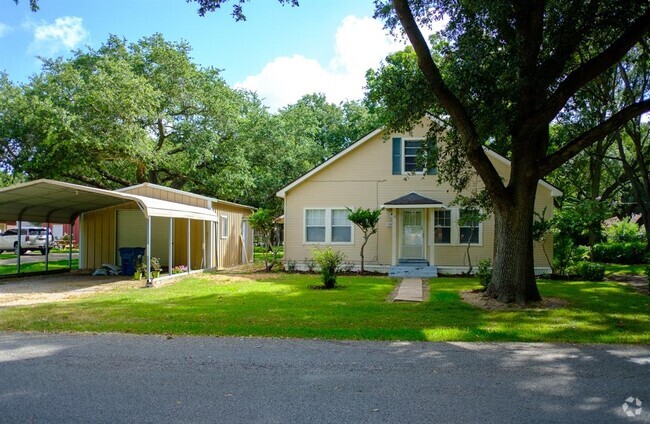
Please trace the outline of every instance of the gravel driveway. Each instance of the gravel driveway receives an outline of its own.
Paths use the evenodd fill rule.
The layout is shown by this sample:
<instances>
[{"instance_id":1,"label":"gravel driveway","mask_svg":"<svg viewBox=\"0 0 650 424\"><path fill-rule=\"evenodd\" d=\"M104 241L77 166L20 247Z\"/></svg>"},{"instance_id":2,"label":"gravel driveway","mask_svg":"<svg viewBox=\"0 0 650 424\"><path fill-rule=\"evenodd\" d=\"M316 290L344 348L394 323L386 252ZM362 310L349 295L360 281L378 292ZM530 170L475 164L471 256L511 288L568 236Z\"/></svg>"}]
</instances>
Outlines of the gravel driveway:
<instances>
[{"instance_id":1,"label":"gravel driveway","mask_svg":"<svg viewBox=\"0 0 650 424\"><path fill-rule=\"evenodd\" d=\"M86 272L72 272L72 273L49 275L42 275L30 277L0 279L0 308L12 306L21 306L68 300L95 293L108 291L123 287L137 287L145 285L143 281L135 281L127 276L93 276Z\"/></svg>"}]
</instances>

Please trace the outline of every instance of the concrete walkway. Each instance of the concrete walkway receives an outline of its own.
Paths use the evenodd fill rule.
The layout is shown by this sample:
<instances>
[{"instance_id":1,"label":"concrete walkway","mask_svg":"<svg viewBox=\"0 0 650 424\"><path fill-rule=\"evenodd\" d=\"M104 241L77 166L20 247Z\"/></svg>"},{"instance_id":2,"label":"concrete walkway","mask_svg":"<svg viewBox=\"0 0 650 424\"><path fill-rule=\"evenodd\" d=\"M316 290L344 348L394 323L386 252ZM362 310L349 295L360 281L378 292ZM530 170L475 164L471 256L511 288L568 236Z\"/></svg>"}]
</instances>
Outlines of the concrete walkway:
<instances>
[{"instance_id":1,"label":"concrete walkway","mask_svg":"<svg viewBox=\"0 0 650 424\"><path fill-rule=\"evenodd\" d=\"M404 278L401 282L399 287L398 292L394 300L397 301L423 302L423 283L421 278Z\"/></svg>"}]
</instances>

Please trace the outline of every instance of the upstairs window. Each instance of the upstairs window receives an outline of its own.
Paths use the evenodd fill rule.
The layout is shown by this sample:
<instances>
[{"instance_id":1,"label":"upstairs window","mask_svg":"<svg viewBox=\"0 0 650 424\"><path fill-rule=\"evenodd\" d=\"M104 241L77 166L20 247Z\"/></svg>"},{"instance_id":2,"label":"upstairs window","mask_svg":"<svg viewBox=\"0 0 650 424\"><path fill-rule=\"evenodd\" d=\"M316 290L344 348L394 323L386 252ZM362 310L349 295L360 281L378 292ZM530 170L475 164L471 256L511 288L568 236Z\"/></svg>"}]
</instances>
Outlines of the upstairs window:
<instances>
[{"instance_id":1,"label":"upstairs window","mask_svg":"<svg viewBox=\"0 0 650 424\"><path fill-rule=\"evenodd\" d=\"M420 140L404 140L404 149L403 156L404 164L403 169L405 173L412 172L423 172L424 168L421 164L422 160L423 160L421 150L422 152L422 144ZM417 164L419 160L420 164Z\"/></svg>"}]
</instances>

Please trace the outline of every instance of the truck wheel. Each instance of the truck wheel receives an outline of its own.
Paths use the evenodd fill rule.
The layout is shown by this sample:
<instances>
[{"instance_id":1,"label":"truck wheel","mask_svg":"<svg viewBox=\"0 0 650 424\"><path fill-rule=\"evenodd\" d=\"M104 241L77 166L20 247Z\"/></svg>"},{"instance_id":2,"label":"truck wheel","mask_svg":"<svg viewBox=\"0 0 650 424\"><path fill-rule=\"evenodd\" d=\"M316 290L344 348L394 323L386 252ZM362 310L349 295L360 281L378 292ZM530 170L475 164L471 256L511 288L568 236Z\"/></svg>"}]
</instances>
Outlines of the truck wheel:
<instances>
[{"instance_id":1,"label":"truck wheel","mask_svg":"<svg viewBox=\"0 0 650 424\"><path fill-rule=\"evenodd\" d=\"M43 248L39 249L39 250L41 254L41 255L45 255L46 253L46 252L45 248Z\"/></svg>"},{"instance_id":2,"label":"truck wheel","mask_svg":"<svg viewBox=\"0 0 650 424\"><path fill-rule=\"evenodd\" d=\"M18 247L18 243L16 243L18 242L14 243L14 252L16 255L20 255L21 253L19 251Z\"/></svg>"}]
</instances>

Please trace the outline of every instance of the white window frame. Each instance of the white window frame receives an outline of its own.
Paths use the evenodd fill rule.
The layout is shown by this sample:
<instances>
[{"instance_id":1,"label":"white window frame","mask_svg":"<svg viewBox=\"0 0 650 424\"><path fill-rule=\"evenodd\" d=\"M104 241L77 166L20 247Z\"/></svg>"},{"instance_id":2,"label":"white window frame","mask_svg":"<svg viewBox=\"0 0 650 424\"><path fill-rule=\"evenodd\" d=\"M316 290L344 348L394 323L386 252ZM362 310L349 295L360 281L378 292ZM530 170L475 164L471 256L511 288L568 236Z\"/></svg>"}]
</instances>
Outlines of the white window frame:
<instances>
[{"instance_id":1,"label":"white window frame","mask_svg":"<svg viewBox=\"0 0 650 424\"><path fill-rule=\"evenodd\" d=\"M353 223L348 220L350 227L350 242L336 242L332 241L332 211L337 210L347 210L347 207L309 207L304 209L303 214L303 245L354 245L354 239L355 227ZM325 241L321 242L307 241L307 210L325 210Z\"/></svg>"},{"instance_id":2,"label":"white window frame","mask_svg":"<svg viewBox=\"0 0 650 424\"><path fill-rule=\"evenodd\" d=\"M433 227L434 234L431 239L435 245L443 247L448 246L467 246L467 243L461 243L460 238L460 230L461 226L459 224L460 212L460 208L447 208L450 212L451 216L450 243L435 243L435 208L432 213ZM478 243L470 243L470 246L483 246L483 221L478 224L476 230L478 233Z\"/></svg>"},{"instance_id":3,"label":"white window frame","mask_svg":"<svg viewBox=\"0 0 650 424\"><path fill-rule=\"evenodd\" d=\"M417 175L421 175L425 173L426 169L423 165L423 170L409 171L406 170L406 146L407 142L418 141L420 144L419 150L422 150L422 145L425 139L421 138L413 138L409 139L404 139L402 143L402 165L403 175L410 175L414 174ZM415 157L416 161L416 167L417 165L417 152ZM414 156L409 155L410 158Z\"/></svg>"},{"instance_id":4,"label":"white window frame","mask_svg":"<svg viewBox=\"0 0 650 424\"><path fill-rule=\"evenodd\" d=\"M482 221L478 223L474 230L478 232L478 241L475 243L470 243L470 246L482 246L483 242L482 237ZM459 224L461 209L463 208L458 208L457 211L457 215L458 239L458 244L466 246L468 244L465 242L461 242L460 240L460 236L461 228L472 228L468 226L462 226Z\"/></svg>"},{"instance_id":5,"label":"white window frame","mask_svg":"<svg viewBox=\"0 0 650 424\"><path fill-rule=\"evenodd\" d=\"M433 230L434 232L433 241L436 245L447 246L453 245L454 238L453 223L453 210L449 209L443 209L437 210L433 209ZM435 242L435 232L437 227L436 216L436 212L449 212L449 226L440 226L440 228L449 228L450 237L448 243L444 242Z\"/></svg>"},{"instance_id":6,"label":"white window frame","mask_svg":"<svg viewBox=\"0 0 650 424\"><path fill-rule=\"evenodd\" d=\"M227 215L221 215L220 217L220 221L219 223L221 228L220 231L220 238L223 239L227 239L229 235L229 219Z\"/></svg>"}]
</instances>

